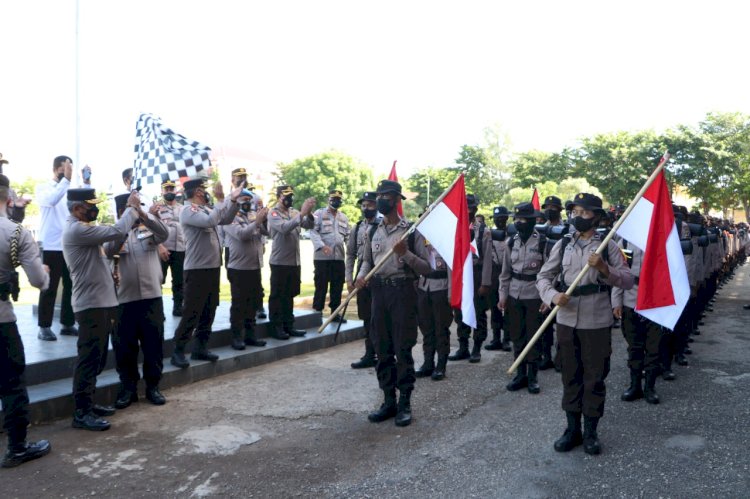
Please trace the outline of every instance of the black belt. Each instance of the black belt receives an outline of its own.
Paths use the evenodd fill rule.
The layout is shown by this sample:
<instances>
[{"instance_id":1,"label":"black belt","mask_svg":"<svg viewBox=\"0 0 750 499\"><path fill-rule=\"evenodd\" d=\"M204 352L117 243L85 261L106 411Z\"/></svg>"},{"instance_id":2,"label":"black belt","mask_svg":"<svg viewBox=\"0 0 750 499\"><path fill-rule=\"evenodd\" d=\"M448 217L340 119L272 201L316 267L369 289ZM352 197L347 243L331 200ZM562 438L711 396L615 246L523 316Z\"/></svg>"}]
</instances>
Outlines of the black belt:
<instances>
[{"instance_id":1,"label":"black belt","mask_svg":"<svg viewBox=\"0 0 750 499\"><path fill-rule=\"evenodd\" d=\"M447 278L448 272L447 274L447 270L436 270L425 276L430 279L443 279Z\"/></svg>"},{"instance_id":2,"label":"black belt","mask_svg":"<svg viewBox=\"0 0 750 499\"><path fill-rule=\"evenodd\" d=\"M570 296L575 297L584 296L607 292L611 291L611 286L607 285L589 284L585 285L580 285L572 292ZM567 292L567 287L563 281L558 285L557 290L561 292Z\"/></svg>"},{"instance_id":3,"label":"black belt","mask_svg":"<svg viewBox=\"0 0 750 499\"><path fill-rule=\"evenodd\" d=\"M535 274L523 274L512 271L511 274L512 278L515 279L522 281L528 281L526 282L536 281L537 275Z\"/></svg>"},{"instance_id":4,"label":"black belt","mask_svg":"<svg viewBox=\"0 0 750 499\"><path fill-rule=\"evenodd\" d=\"M382 278L375 275L371 280L371 286L376 288L381 287L403 287L409 285L413 285L415 279L409 277L387 278Z\"/></svg>"}]
</instances>

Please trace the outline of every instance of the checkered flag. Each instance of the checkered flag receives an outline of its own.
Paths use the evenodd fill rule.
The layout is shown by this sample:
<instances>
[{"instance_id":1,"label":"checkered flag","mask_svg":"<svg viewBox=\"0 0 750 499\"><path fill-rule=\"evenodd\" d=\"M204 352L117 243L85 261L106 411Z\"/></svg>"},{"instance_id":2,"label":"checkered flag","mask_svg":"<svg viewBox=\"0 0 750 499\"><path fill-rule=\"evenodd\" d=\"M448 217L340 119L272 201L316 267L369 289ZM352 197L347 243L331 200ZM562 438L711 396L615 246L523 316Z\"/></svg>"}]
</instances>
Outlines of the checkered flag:
<instances>
[{"instance_id":1,"label":"checkered flag","mask_svg":"<svg viewBox=\"0 0 750 499\"><path fill-rule=\"evenodd\" d=\"M134 187L140 187L142 183L156 183L160 184L168 180L177 181L182 177L195 177L200 172L208 169L210 148L196 141L191 141L162 124L160 119L150 114L141 114L136 127L135 159L134 164L133 183Z\"/></svg>"}]
</instances>

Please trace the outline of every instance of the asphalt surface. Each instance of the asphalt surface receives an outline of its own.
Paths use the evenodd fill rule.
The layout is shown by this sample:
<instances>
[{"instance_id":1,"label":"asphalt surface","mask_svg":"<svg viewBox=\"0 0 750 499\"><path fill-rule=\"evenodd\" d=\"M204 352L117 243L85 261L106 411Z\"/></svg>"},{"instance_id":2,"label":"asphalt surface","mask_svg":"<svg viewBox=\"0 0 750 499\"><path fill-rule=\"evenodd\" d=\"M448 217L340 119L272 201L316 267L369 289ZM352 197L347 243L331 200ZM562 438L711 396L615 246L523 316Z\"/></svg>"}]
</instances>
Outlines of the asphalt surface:
<instances>
[{"instance_id":1,"label":"asphalt surface","mask_svg":"<svg viewBox=\"0 0 750 499\"><path fill-rule=\"evenodd\" d=\"M68 419L30 429L30 439L48 438L54 447L51 455L11 470L0 470L3 497L509 497L596 497L731 498L750 497L750 375L748 317L742 305L750 301L750 265L739 268L736 277L724 286L700 336L696 335L689 367L674 367L678 380L656 384L663 403L653 406L642 401L623 403L618 398L628 383L625 344L619 329L613 331L612 370L607 380L608 395L606 413L598 429L604 452L599 456L587 456L580 447L567 454L556 453L551 446L564 428L559 375L552 371L541 372L541 395L505 391L510 353L484 351L481 363L451 362L444 381L418 380L413 399L414 424L399 429L390 421L375 426L365 416L382 402L373 370L353 371L347 366L363 353L361 341L166 391L168 404L159 408L142 401L112 417L113 429L100 434L71 429ZM414 355L421 363L421 348L418 344Z\"/></svg>"}]
</instances>

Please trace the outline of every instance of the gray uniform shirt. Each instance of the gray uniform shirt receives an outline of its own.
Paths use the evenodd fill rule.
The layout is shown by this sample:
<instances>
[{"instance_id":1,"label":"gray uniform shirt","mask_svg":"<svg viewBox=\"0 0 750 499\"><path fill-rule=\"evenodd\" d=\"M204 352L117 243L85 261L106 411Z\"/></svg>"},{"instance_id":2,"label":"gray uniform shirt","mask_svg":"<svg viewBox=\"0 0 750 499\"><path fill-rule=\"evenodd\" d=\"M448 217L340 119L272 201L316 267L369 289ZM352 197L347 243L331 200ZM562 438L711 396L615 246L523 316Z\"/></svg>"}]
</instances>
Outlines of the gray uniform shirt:
<instances>
[{"instance_id":1,"label":"gray uniform shirt","mask_svg":"<svg viewBox=\"0 0 750 499\"><path fill-rule=\"evenodd\" d=\"M268 231L273 243L269 263L273 265L296 266L301 266L300 258L299 239L301 228L312 229L314 225L314 219L312 215L302 218L299 211L292 208L287 210L279 203L269 211L268 220Z\"/></svg>"},{"instance_id":2,"label":"gray uniform shirt","mask_svg":"<svg viewBox=\"0 0 750 499\"><path fill-rule=\"evenodd\" d=\"M102 245L106 242L125 238L131 228L138 217L137 212L131 208L127 208L120 219L113 226L99 225L93 225L80 221L72 216L68 218L62 237L64 259L69 269L73 285L72 294L72 307L75 312L96 308L107 308L116 307L118 303L110 266L106 258Z\"/></svg>"},{"instance_id":3,"label":"gray uniform shirt","mask_svg":"<svg viewBox=\"0 0 750 499\"><path fill-rule=\"evenodd\" d=\"M160 206L158 213L159 217L168 229L169 233L168 237L163 243L164 247L171 252L185 252L185 243L183 230L180 221L180 212L184 209L184 205L175 202L171 205L165 203Z\"/></svg>"},{"instance_id":4,"label":"gray uniform shirt","mask_svg":"<svg viewBox=\"0 0 750 499\"><path fill-rule=\"evenodd\" d=\"M625 306L635 310L637 301L638 285L634 282L633 287L627 290L617 287L613 287L611 298L612 308L621 307ZM639 278L643 259L643 251L629 242L625 248L622 240L617 244L621 247L633 251L630 269L631 275Z\"/></svg>"},{"instance_id":5,"label":"gray uniform shirt","mask_svg":"<svg viewBox=\"0 0 750 499\"><path fill-rule=\"evenodd\" d=\"M364 278L372 270L373 266L381 261L393 246L409 229L409 222L402 217L396 225L385 225L385 218L379 223L371 241L368 229L364 249L363 261L357 278ZM376 275L381 278L393 278L416 277L414 273L425 275L429 274L432 270L428 262L429 256L426 249L424 237L417 232L414 237L414 253L407 248L406 253L401 257L393 253L380 268ZM412 268L410 272L406 267Z\"/></svg>"},{"instance_id":6,"label":"gray uniform shirt","mask_svg":"<svg viewBox=\"0 0 750 499\"><path fill-rule=\"evenodd\" d=\"M126 238L108 242L104 246L106 256L111 259L116 255L120 255L118 264L120 277L120 283L117 289L117 297L120 304L142 300L158 298L162 296L162 289L161 284L162 278L161 261L158 254L158 245L164 242L170 234L167 226L160 220L149 214L148 218L140 225L129 232Z\"/></svg>"},{"instance_id":7,"label":"gray uniform shirt","mask_svg":"<svg viewBox=\"0 0 750 499\"><path fill-rule=\"evenodd\" d=\"M481 253L481 259L479 254L473 254L473 263L475 268L481 265L481 281L478 285L489 287L492 285L492 246L491 229L485 226L483 232L481 241L478 240L481 227L477 224L470 229L473 231L477 247L478 253Z\"/></svg>"},{"instance_id":8,"label":"gray uniform shirt","mask_svg":"<svg viewBox=\"0 0 750 499\"><path fill-rule=\"evenodd\" d=\"M553 307L552 298L560 292L555 287L555 282L560 273L560 267L562 261L562 272L566 285L570 285L587 263L590 255L596 251L602 240L600 234L595 234L588 240L582 240L577 232L565 247L565 253L561 255L562 239L555 244L548 259L537 276L536 286L543 301ZM581 329L598 329L612 326L613 320L609 293L602 292L584 296L570 297L568 304L560 308L557 314L557 322L570 327ZM633 279L624 257L616 243L610 240L608 244L608 255L607 264L610 275L606 278L593 268L589 268L580 281L579 286L593 284L617 286L627 290L633 287Z\"/></svg>"},{"instance_id":9,"label":"gray uniform shirt","mask_svg":"<svg viewBox=\"0 0 750 499\"><path fill-rule=\"evenodd\" d=\"M448 290L450 296L451 273L445 261L437 252L434 247L428 244L426 247L428 256L428 262L433 270L439 272L446 271L446 277L438 278L432 278L421 274L419 277L417 286L420 291L431 292Z\"/></svg>"},{"instance_id":10,"label":"gray uniform shirt","mask_svg":"<svg viewBox=\"0 0 750 499\"><path fill-rule=\"evenodd\" d=\"M220 268L221 264L221 248L217 231L217 226L231 224L239 208L238 203L226 200L217 204L214 208L194 204L186 205L180 214L180 222L184 231L186 251L184 266L184 270Z\"/></svg>"},{"instance_id":11,"label":"gray uniform shirt","mask_svg":"<svg viewBox=\"0 0 750 499\"><path fill-rule=\"evenodd\" d=\"M49 276L42 265L37 244L28 230L22 228L18 241L18 259L31 285L43 291L47 289L49 284ZM7 282L10 278L9 273L13 271L10 255L10 243L18 225L5 216L0 216L0 282ZM11 297L6 301L0 300L0 323L10 323L16 321Z\"/></svg>"},{"instance_id":12,"label":"gray uniform shirt","mask_svg":"<svg viewBox=\"0 0 750 499\"><path fill-rule=\"evenodd\" d=\"M509 295L517 300L539 299L540 296L535 284L535 280L526 281L513 277L513 273L534 276L540 271L544 262L544 248L540 246L541 239L536 229L524 244L518 234L513 236L513 249L506 249L499 284L499 301L505 301Z\"/></svg>"},{"instance_id":13,"label":"gray uniform shirt","mask_svg":"<svg viewBox=\"0 0 750 499\"><path fill-rule=\"evenodd\" d=\"M383 216L379 214L369 223L365 218L356 224L347 242L345 273L346 282L353 282L356 277L355 266L355 261L361 264L364 254L364 244L367 232L371 230L372 224L378 225Z\"/></svg>"},{"instance_id":14,"label":"gray uniform shirt","mask_svg":"<svg viewBox=\"0 0 750 499\"><path fill-rule=\"evenodd\" d=\"M310 238L313 244L315 250L314 255L314 260L338 260L343 261L345 257L345 245L348 240L350 232L350 225L347 217L339 210L334 214L331 208L327 207L315 211L313 215L315 220L313 228L310 231ZM334 249L330 255L325 255L323 251L324 245Z\"/></svg>"},{"instance_id":15,"label":"gray uniform shirt","mask_svg":"<svg viewBox=\"0 0 750 499\"><path fill-rule=\"evenodd\" d=\"M255 222L255 212L248 213L238 212L232 224L224 226L225 241L229 250L229 256L227 264L227 268L238 270L257 270L262 268L263 262L263 242L262 227Z\"/></svg>"}]
</instances>

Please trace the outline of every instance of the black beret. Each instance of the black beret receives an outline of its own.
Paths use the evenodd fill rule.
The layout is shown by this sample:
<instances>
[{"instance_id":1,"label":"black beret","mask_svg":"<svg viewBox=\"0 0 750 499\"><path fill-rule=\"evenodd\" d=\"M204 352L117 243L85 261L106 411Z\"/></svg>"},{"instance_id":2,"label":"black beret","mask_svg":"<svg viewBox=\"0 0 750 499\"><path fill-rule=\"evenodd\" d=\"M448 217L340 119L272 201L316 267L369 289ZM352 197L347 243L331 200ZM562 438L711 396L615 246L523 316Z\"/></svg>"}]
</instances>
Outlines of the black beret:
<instances>
[{"instance_id":1,"label":"black beret","mask_svg":"<svg viewBox=\"0 0 750 499\"><path fill-rule=\"evenodd\" d=\"M398 194L405 201L406 197L402 195L402 188L401 184L395 181L387 180L381 180L378 184L376 191L376 194L394 193Z\"/></svg>"},{"instance_id":2,"label":"black beret","mask_svg":"<svg viewBox=\"0 0 750 499\"><path fill-rule=\"evenodd\" d=\"M361 205L362 202L367 201L376 201L376 197L377 195L375 192L371 191L367 191L366 190L356 204Z\"/></svg>"},{"instance_id":3,"label":"black beret","mask_svg":"<svg viewBox=\"0 0 750 499\"><path fill-rule=\"evenodd\" d=\"M67 194L67 200L70 201L87 202L90 204L97 204L102 202L103 200L96 198L95 189L91 188L75 188L73 189L68 189Z\"/></svg>"},{"instance_id":4,"label":"black beret","mask_svg":"<svg viewBox=\"0 0 750 499\"><path fill-rule=\"evenodd\" d=\"M206 185L206 179L202 177L199 178L188 180L183 183L183 188L186 190L190 190L199 188L203 187L204 189Z\"/></svg>"}]
</instances>

